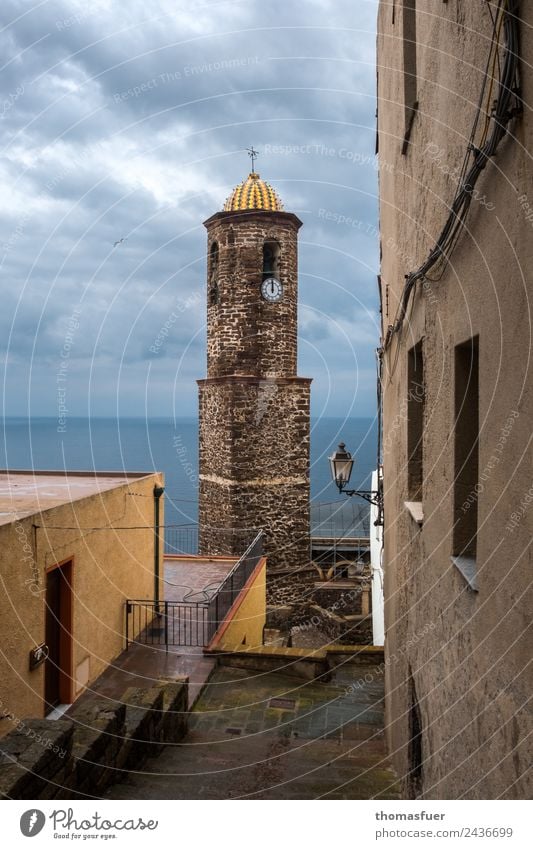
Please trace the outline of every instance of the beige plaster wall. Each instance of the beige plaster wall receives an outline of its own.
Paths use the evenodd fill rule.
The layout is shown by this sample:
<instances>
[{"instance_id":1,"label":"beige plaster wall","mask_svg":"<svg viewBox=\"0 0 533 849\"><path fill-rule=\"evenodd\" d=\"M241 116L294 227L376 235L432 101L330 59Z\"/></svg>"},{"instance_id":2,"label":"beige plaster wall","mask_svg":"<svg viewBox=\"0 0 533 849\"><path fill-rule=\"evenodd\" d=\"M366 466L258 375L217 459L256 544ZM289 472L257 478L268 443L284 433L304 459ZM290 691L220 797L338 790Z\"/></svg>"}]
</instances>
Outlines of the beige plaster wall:
<instances>
[{"instance_id":1,"label":"beige plaster wall","mask_svg":"<svg viewBox=\"0 0 533 849\"><path fill-rule=\"evenodd\" d=\"M162 475L148 475L136 478L111 490L51 509L0 527L0 575L2 586L2 602L0 622L0 714L11 713L17 718L43 716L44 664L29 672L29 651L45 641L45 573L54 564L72 559L73 633L72 697L79 695L83 688L76 680L77 673L93 681L124 648L124 602L126 598L154 598L154 484L162 485ZM0 734L11 731L12 721L0 719ZM163 571L163 541L160 537L160 564ZM161 500L161 525L164 521L163 498Z\"/></svg>"},{"instance_id":2,"label":"beige plaster wall","mask_svg":"<svg viewBox=\"0 0 533 849\"><path fill-rule=\"evenodd\" d=\"M237 650L243 646L251 649L255 649L263 645L263 631L266 621L266 558L263 558L256 568L231 610L226 623L208 648L217 649Z\"/></svg>"},{"instance_id":3,"label":"beige plaster wall","mask_svg":"<svg viewBox=\"0 0 533 849\"><path fill-rule=\"evenodd\" d=\"M533 258L533 228L518 198L526 193L533 204L532 174L533 126L528 106L478 182L479 199L473 201L467 227L442 278L423 289L420 282L403 331L384 355L384 428L386 650L388 739L397 770L405 777L409 768L409 697L406 684L411 669L422 720L423 759L422 792L426 798L516 798L532 793L524 773L532 755L524 740L531 722L524 706L533 685L526 668L530 655L527 630L531 619L531 547L533 510L528 506L516 527L509 531L511 519L533 484L531 444L531 269ZM380 3L378 45L379 132L383 331L393 322L405 275L422 264L444 224L456 185L450 173L462 162L474 117L492 29L486 2L454 2L417 5L417 67L419 107L406 156L401 154L404 125L402 69L402 2L396 2L394 24L391 3ZM454 347L475 335L480 335L479 471L485 475L477 503L479 513L477 561L479 592L473 592L450 559L452 542L454 459ZM419 527L404 506L407 495L407 351L421 340L423 345L425 378L423 525ZM523 2L522 51L529 63L533 55L533 8ZM533 72L525 61L521 68L525 104L533 103ZM493 455L500 461L487 468Z\"/></svg>"}]
</instances>

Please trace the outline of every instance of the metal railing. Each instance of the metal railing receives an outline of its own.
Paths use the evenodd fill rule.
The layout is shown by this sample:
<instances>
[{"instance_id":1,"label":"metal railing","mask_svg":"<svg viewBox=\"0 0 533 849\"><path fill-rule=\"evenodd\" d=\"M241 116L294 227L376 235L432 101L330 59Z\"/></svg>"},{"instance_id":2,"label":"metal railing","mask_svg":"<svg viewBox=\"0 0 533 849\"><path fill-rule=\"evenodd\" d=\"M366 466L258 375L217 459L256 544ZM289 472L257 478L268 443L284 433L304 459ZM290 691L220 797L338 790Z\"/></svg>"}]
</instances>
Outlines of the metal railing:
<instances>
[{"instance_id":1,"label":"metal railing","mask_svg":"<svg viewBox=\"0 0 533 849\"><path fill-rule=\"evenodd\" d=\"M209 633L208 607L207 603L188 603L172 601L133 600L129 599L126 603L126 649L133 643L155 646L164 646L168 652L168 646L206 646L210 640Z\"/></svg>"},{"instance_id":2,"label":"metal railing","mask_svg":"<svg viewBox=\"0 0 533 849\"><path fill-rule=\"evenodd\" d=\"M263 539L264 535L261 530L256 536L222 583L216 593L209 602L209 619L210 641L224 621L234 602L263 556Z\"/></svg>"},{"instance_id":3,"label":"metal railing","mask_svg":"<svg viewBox=\"0 0 533 849\"><path fill-rule=\"evenodd\" d=\"M164 545L165 554L176 555L196 554L198 551L198 524L184 526L179 528L165 528Z\"/></svg>"},{"instance_id":4,"label":"metal railing","mask_svg":"<svg viewBox=\"0 0 533 849\"><path fill-rule=\"evenodd\" d=\"M190 524L177 527L170 527L165 529L164 541L166 555L195 555L199 552L202 539L204 547L201 553L207 556L215 555L220 556L239 556L241 552L247 548L250 542L257 534L258 530L235 528L223 528L207 525Z\"/></svg>"},{"instance_id":5,"label":"metal railing","mask_svg":"<svg viewBox=\"0 0 533 849\"><path fill-rule=\"evenodd\" d=\"M164 533L165 555L178 555L197 554L199 550L199 537L209 540L210 545L205 546L204 554L231 555L246 548L252 535L256 536L257 530L237 528L224 528L203 525L200 529L199 524L191 522L177 527L166 527ZM352 499L343 501L327 502L311 502L311 538L323 537L341 539L345 537L366 538L370 536L370 511L367 504L359 504Z\"/></svg>"},{"instance_id":6,"label":"metal railing","mask_svg":"<svg viewBox=\"0 0 533 849\"><path fill-rule=\"evenodd\" d=\"M125 619L126 648L135 643L154 646L164 646L167 651L169 646L205 646L209 644L226 618L232 606L261 559L263 555L263 533L261 530L255 537L228 574L209 601L196 602L160 601L136 599L127 599L125 607Z\"/></svg>"}]
</instances>

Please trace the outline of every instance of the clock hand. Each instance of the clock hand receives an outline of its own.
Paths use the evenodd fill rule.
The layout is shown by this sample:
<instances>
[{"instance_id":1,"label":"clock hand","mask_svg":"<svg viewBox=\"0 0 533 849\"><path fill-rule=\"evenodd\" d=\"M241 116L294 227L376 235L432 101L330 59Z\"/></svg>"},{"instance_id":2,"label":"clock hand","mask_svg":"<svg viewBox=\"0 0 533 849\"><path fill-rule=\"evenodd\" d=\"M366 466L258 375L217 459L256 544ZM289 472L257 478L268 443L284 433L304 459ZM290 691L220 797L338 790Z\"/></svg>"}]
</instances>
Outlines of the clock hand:
<instances>
[{"instance_id":1,"label":"clock hand","mask_svg":"<svg viewBox=\"0 0 533 849\"><path fill-rule=\"evenodd\" d=\"M274 294L274 282L272 279L271 284L271 293Z\"/></svg>"}]
</instances>

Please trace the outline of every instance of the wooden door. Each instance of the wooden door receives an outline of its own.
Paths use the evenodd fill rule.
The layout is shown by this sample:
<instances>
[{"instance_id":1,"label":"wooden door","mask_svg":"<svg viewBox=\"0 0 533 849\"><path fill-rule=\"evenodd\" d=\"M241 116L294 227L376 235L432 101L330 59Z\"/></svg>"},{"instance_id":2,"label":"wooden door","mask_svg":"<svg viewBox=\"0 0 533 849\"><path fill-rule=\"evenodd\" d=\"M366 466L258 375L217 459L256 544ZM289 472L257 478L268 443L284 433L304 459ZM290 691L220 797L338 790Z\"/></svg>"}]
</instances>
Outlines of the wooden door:
<instances>
[{"instance_id":1,"label":"wooden door","mask_svg":"<svg viewBox=\"0 0 533 849\"><path fill-rule=\"evenodd\" d=\"M45 714L49 713L56 706L61 703L70 703L72 699L72 584L72 563L69 561L53 568L47 572L46 582L45 641L48 648L48 655L45 665Z\"/></svg>"}]
</instances>

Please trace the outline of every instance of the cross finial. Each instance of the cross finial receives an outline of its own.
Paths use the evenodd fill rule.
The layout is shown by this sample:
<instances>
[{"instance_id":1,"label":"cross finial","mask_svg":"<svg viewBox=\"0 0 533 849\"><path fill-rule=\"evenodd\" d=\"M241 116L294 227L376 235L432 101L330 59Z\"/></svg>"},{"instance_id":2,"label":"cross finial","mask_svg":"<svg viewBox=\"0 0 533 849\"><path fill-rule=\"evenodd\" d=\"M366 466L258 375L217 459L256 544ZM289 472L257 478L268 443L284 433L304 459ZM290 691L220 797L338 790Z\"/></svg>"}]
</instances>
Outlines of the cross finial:
<instances>
[{"instance_id":1,"label":"cross finial","mask_svg":"<svg viewBox=\"0 0 533 849\"><path fill-rule=\"evenodd\" d=\"M254 166L255 160L259 154L256 150L255 151L252 145L250 148L247 148L248 155L249 155L252 161L252 173L255 173L255 169Z\"/></svg>"}]
</instances>

